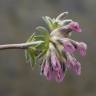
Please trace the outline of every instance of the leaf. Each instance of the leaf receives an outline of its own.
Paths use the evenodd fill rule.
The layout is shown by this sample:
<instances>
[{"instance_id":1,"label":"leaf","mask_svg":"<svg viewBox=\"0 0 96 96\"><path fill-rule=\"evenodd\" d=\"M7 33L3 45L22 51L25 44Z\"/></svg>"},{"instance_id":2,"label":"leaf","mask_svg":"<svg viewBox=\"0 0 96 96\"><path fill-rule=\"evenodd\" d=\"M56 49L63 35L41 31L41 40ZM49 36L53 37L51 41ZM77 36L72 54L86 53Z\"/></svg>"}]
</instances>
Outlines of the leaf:
<instances>
[{"instance_id":1,"label":"leaf","mask_svg":"<svg viewBox=\"0 0 96 96\"><path fill-rule=\"evenodd\" d=\"M53 29L59 28L61 26L57 23L59 22L54 22L53 27Z\"/></svg>"},{"instance_id":2,"label":"leaf","mask_svg":"<svg viewBox=\"0 0 96 96\"><path fill-rule=\"evenodd\" d=\"M42 18L48 26L50 30L53 30L53 23L51 18L47 16L43 17Z\"/></svg>"},{"instance_id":3,"label":"leaf","mask_svg":"<svg viewBox=\"0 0 96 96\"><path fill-rule=\"evenodd\" d=\"M48 32L48 31L45 27L41 26L37 26L39 27L36 27L36 30L40 32Z\"/></svg>"},{"instance_id":4,"label":"leaf","mask_svg":"<svg viewBox=\"0 0 96 96\"><path fill-rule=\"evenodd\" d=\"M61 26L59 24L54 17L52 20L50 17L46 16L44 17L42 17L42 18L48 26L51 31L52 31L57 28Z\"/></svg>"},{"instance_id":5,"label":"leaf","mask_svg":"<svg viewBox=\"0 0 96 96\"><path fill-rule=\"evenodd\" d=\"M37 34L38 35L48 36L49 38L49 33L47 29L46 28L42 26L39 26L36 28Z\"/></svg>"},{"instance_id":6,"label":"leaf","mask_svg":"<svg viewBox=\"0 0 96 96\"><path fill-rule=\"evenodd\" d=\"M31 61L30 63L32 64L32 67L34 67L36 63L35 58L35 51L30 48L28 49Z\"/></svg>"},{"instance_id":7,"label":"leaf","mask_svg":"<svg viewBox=\"0 0 96 96\"><path fill-rule=\"evenodd\" d=\"M25 54L26 60L29 64L30 62L31 67L33 68L35 66L36 62L35 50L31 49L33 48L29 48L25 50Z\"/></svg>"},{"instance_id":8,"label":"leaf","mask_svg":"<svg viewBox=\"0 0 96 96\"><path fill-rule=\"evenodd\" d=\"M44 42L33 46L28 48L28 49L25 50L25 55L27 62L29 62L31 64L32 68L35 66L37 59L40 59L42 57L44 56L44 55L47 51L49 43L49 35L50 35L47 29L42 26L40 26L36 28L37 32L37 35L36 33L31 35L28 39L27 42L37 41L41 40L39 41L44 41ZM39 57L41 57L39 58L38 57Z\"/></svg>"},{"instance_id":9,"label":"leaf","mask_svg":"<svg viewBox=\"0 0 96 96\"><path fill-rule=\"evenodd\" d=\"M35 32L28 38L27 42L31 42L34 38L35 34Z\"/></svg>"},{"instance_id":10,"label":"leaf","mask_svg":"<svg viewBox=\"0 0 96 96\"><path fill-rule=\"evenodd\" d=\"M29 57L29 55L26 49L25 52L25 58L28 63Z\"/></svg>"},{"instance_id":11,"label":"leaf","mask_svg":"<svg viewBox=\"0 0 96 96\"><path fill-rule=\"evenodd\" d=\"M45 50L41 50L43 51L37 56L37 60L38 59L44 58L42 57L46 54L47 50L46 48Z\"/></svg>"},{"instance_id":12,"label":"leaf","mask_svg":"<svg viewBox=\"0 0 96 96\"><path fill-rule=\"evenodd\" d=\"M61 20L65 18L68 14L68 12L64 12L60 14L56 17L56 20Z\"/></svg>"}]
</instances>

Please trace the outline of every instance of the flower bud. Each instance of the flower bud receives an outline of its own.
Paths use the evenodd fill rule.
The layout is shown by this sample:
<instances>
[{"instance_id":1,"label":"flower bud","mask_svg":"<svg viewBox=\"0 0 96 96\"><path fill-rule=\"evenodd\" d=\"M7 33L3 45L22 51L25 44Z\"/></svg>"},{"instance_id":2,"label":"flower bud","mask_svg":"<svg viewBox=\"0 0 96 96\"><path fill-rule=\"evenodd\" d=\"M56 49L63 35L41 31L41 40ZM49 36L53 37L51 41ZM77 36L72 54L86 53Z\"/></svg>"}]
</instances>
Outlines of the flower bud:
<instances>
[{"instance_id":1,"label":"flower bud","mask_svg":"<svg viewBox=\"0 0 96 96\"><path fill-rule=\"evenodd\" d=\"M61 68L61 66L59 61L55 53L51 51L51 63L54 70L60 70Z\"/></svg>"},{"instance_id":2,"label":"flower bud","mask_svg":"<svg viewBox=\"0 0 96 96\"><path fill-rule=\"evenodd\" d=\"M81 55L83 56L87 55L86 54L87 45L83 42L80 42L79 44L78 42L78 49Z\"/></svg>"},{"instance_id":3,"label":"flower bud","mask_svg":"<svg viewBox=\"0 0 96 96\"><path fill-rule=\"evenodd\" d=\"M75 74L80 75L81 71L81 66L80 62L76 60L76 58L71 56L70 54L66 63L67 68L74 72Z\"/></svg>"},{"instance_id":4,"label":"flower bud","mask_svg":"<svg viewBox=\"0 0 96 96\"><path fill-rule=\"evenodd\" d=\"M43 71L44 76L49 80L51 80L52 76L52 73L51 68L47 60L46 59L45 65Z\"/></svg>"},{"instance_id":5,"label":"flower bud","mask_svg":"<svg viewBox=\"0 0 96 96\"><path fill-rule=\"evenodd\" d=\"M66 39L61 42L63 42L64 50L65 51L71 53L73 53L75 50L75 48L72 44L68 39Z\"/></svg>"},{"instance_id":6,"label":"flower bud","mask_svg":"<svg viewBox=\"0 0 96 96\"><path fill-rule=\"evenodd\" d=\"M78 22L75 22L73 21L71 22L67 25L69 29L71 29L73 31L77 32L81 32L81 29Z\"/></svg>"}]
</instances>

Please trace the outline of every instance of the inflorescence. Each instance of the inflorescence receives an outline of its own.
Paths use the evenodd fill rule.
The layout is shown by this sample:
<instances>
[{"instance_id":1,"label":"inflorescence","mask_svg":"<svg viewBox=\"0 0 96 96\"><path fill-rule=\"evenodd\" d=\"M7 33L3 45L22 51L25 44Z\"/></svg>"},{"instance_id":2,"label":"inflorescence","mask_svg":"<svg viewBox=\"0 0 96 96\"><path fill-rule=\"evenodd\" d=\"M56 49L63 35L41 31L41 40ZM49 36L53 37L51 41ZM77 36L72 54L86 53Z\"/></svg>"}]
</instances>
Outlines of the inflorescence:
<instances>
[{"instance_id":1,"label":"inflorescence","mask_svg":"<svg viewBox=\"0 0 96 96\"><path fill-rule=\"evenodd\" d=\"M39 53L36 53L37 58L42 58L41 60L42 62L41 67L41 71L40 73L46 77L49 80L55 79L58 83L59 82L63 81L65 74L67 70L71 70L73 72L78 75L80 75L81 71L81 65L79 61L74 57L74 52L77 51L79 52L81 56L85 56L86 55L86 51L87 47L86 43L82 42L78 42L70 38L73 31L74 32L81 32L81 29L78 22L76 22L70 19L65 19L65 17L68 13L69 12L66 12L62 13L58 16L55 18L51 18L47 16L43 17L43 19L47 24L49 28L49 30L46 29L42 27L36 28L40 31L45 30L47 34L48 31L48 35L46 35L42 34L42 36L37 35L37 37L40 36L38 37L46 36L42 38L38 38L44 41L46 42L42 44L42 47L36 47L35 47L31 50L36 50L33 52L37 51ZM37 40L36 35L32 37L36 38L34 39L31 40ZM40 49L38 50L37 48L38 48ZM40 44L39 46L41 46Z\"/></svg>"}]
</instances>

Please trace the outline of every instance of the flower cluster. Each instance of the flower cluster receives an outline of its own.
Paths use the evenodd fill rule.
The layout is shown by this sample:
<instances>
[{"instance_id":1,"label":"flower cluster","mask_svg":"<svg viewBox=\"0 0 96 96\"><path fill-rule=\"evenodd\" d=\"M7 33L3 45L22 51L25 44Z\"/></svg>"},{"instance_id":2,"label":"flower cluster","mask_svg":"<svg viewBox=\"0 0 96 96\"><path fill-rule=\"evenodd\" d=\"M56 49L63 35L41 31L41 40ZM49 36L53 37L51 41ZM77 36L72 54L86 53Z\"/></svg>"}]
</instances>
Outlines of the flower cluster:
<instances>
[{"instance_id":1,"label":"flower cluster","mask_svg":"<svg viewBox=\"0 0 96 96\"><path fill-rule=\"evenodd\" d=\"M86 43L82 42L78 42L71 39L70 38L70 33L75 32L81 32L81 27L80 29L79 23L69 19L65 19L61 18L64 17L66 12L61 14L54 20L59 24L59 27L55 28L50 34L50 40L47 52L46 53L44 56L42 65L41 66L41 74L43 75L49 80L55 79L57 82L61 82L64 79L65 73L67 70L67 69L72 71L73 72L78 75L80 75L81 71L81 65L79 61L74 57L74 52L77 51L79 52L81 56L85 56L86 55L86 51L87 47Z\"/></svg>"}]
</instances>

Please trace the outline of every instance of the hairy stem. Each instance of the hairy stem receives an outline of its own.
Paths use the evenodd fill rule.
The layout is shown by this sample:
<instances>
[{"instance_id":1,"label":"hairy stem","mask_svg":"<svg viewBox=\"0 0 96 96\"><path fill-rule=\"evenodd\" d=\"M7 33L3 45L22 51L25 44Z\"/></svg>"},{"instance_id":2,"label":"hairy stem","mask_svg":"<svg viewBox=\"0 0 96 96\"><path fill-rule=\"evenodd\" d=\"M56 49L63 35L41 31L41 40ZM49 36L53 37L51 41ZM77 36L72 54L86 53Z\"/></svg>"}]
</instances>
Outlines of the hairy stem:
<instances>
[{"instance_id":1,"label":"hairy stem","mask_svg":"<svg viewBox=\"0 0 96 96\"><path fill-rule=\"evenodd\" d=\"M40 44L44 42L42 41L32 41L34 42L29 42L16 44L8 44L0 45L0 50L9 49L25 49L33 45Z\"/></svg>"}]
</instances>

